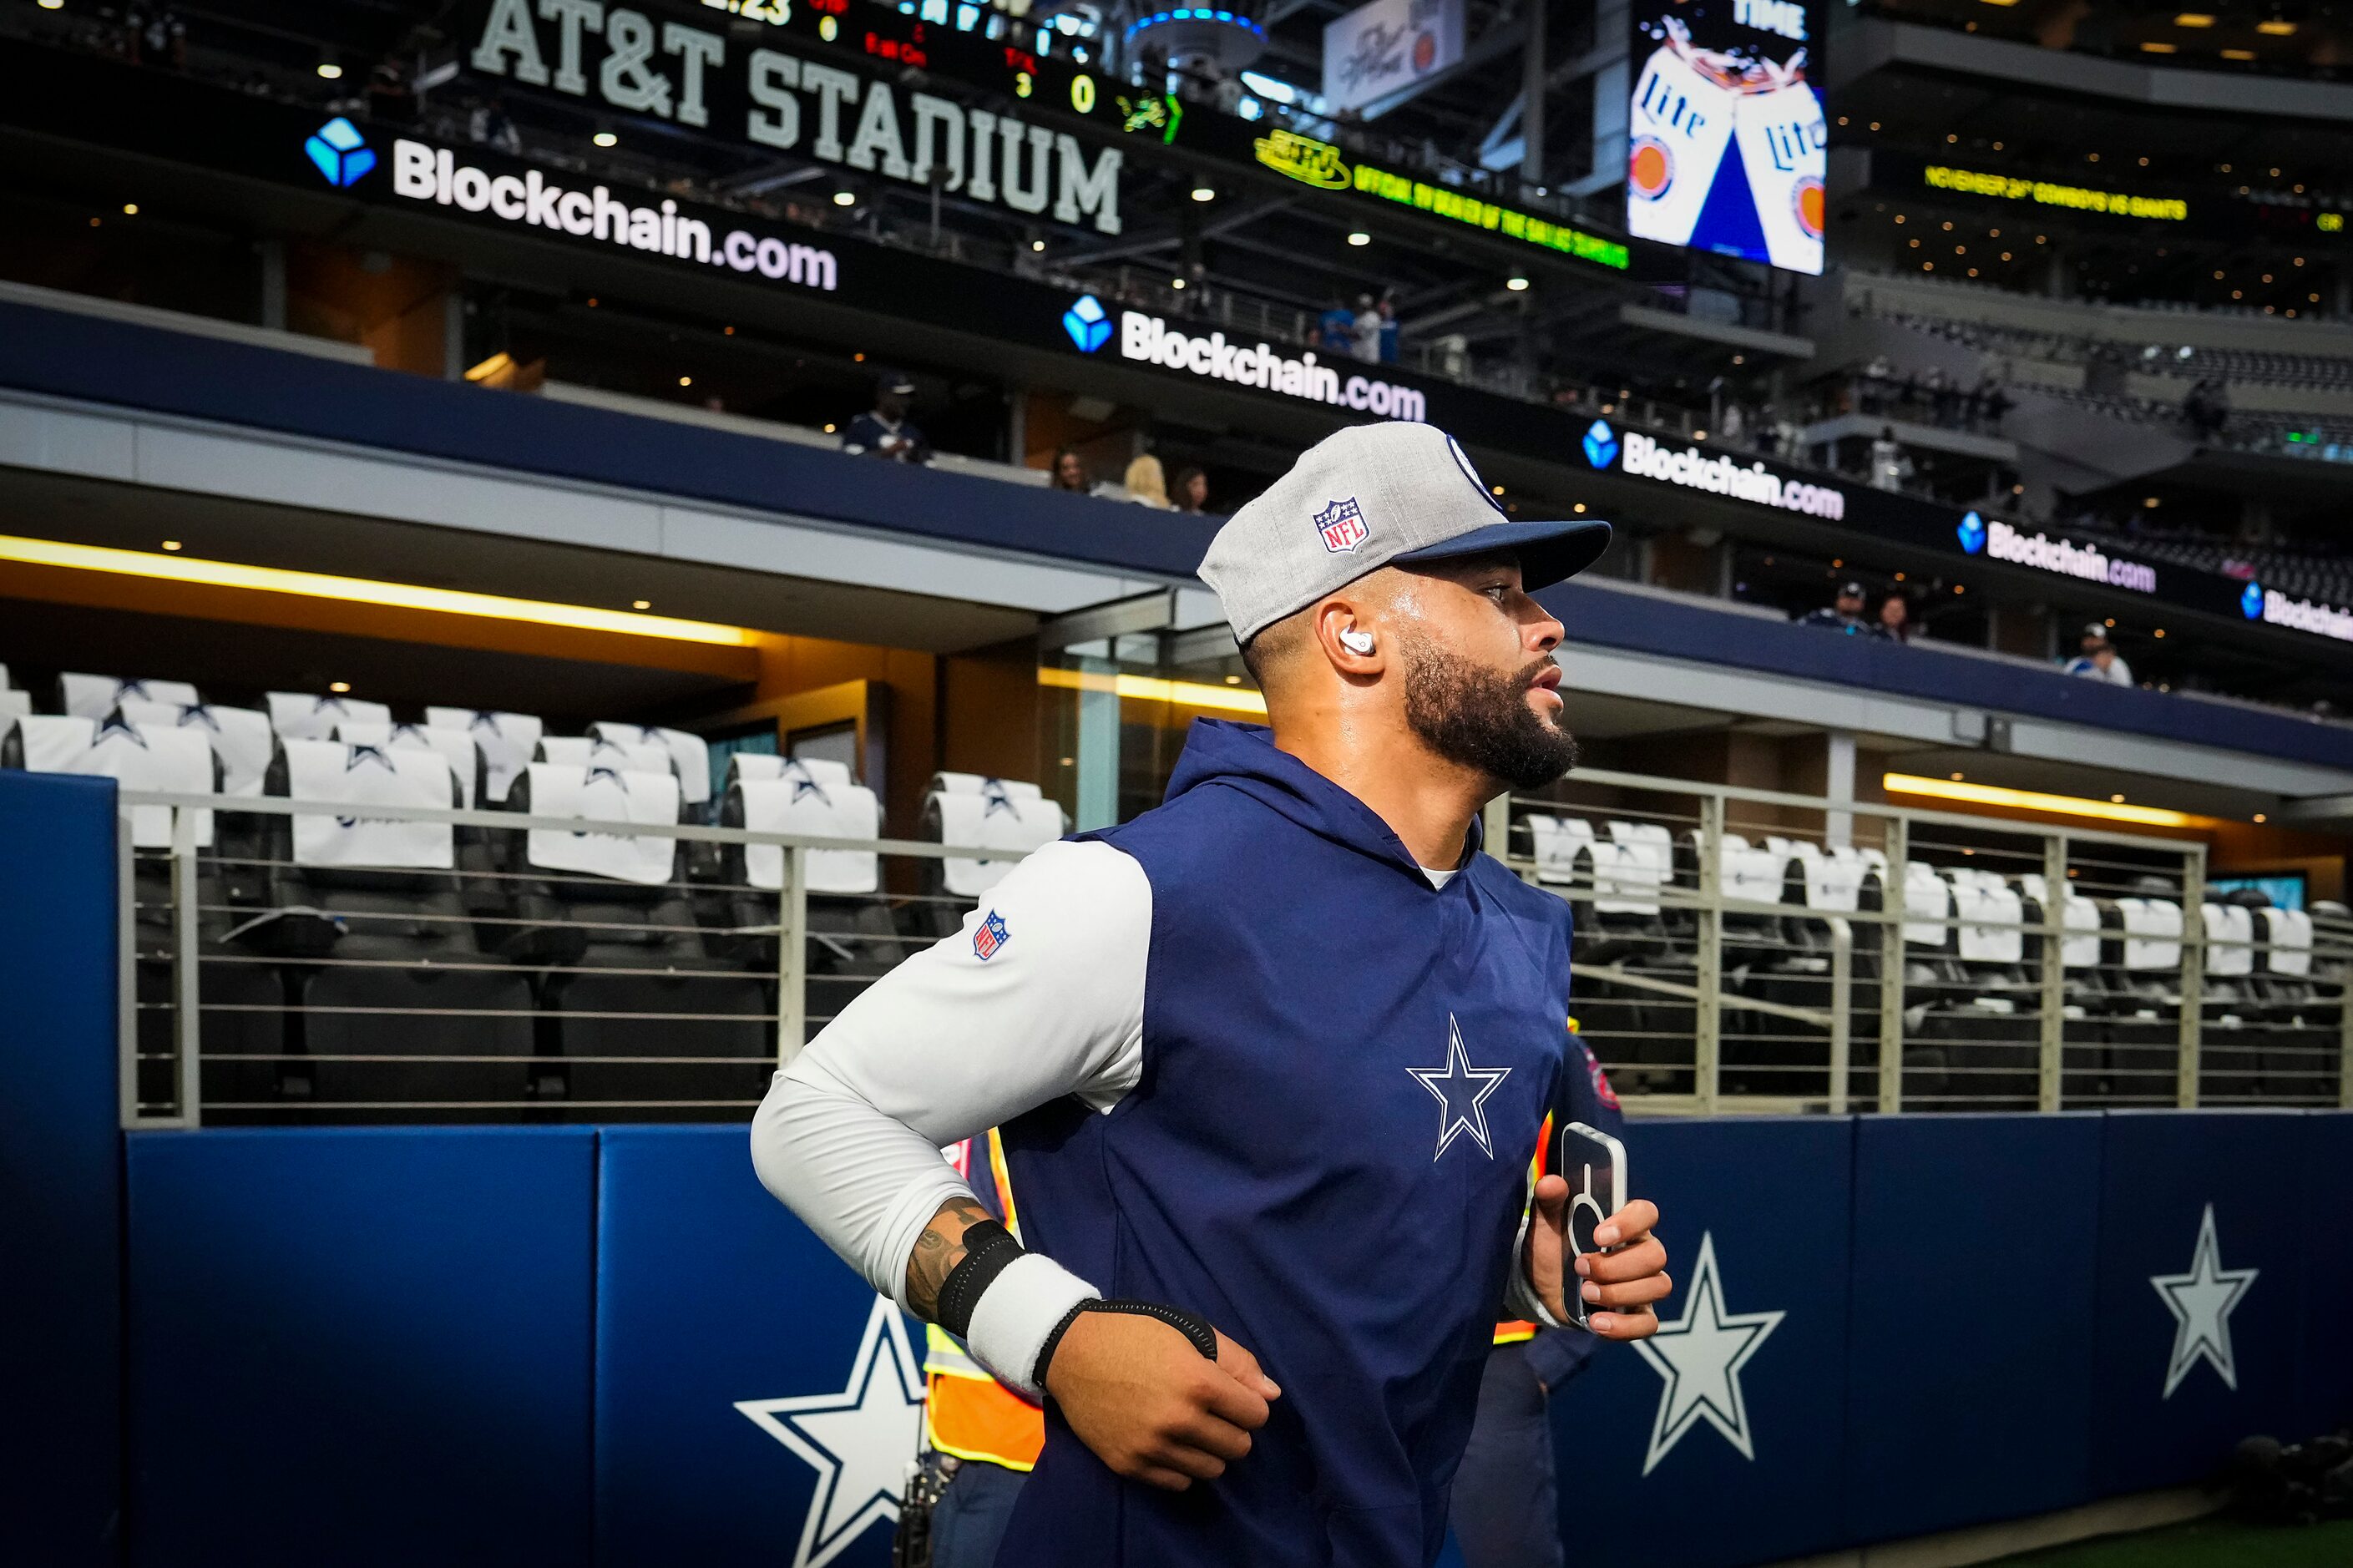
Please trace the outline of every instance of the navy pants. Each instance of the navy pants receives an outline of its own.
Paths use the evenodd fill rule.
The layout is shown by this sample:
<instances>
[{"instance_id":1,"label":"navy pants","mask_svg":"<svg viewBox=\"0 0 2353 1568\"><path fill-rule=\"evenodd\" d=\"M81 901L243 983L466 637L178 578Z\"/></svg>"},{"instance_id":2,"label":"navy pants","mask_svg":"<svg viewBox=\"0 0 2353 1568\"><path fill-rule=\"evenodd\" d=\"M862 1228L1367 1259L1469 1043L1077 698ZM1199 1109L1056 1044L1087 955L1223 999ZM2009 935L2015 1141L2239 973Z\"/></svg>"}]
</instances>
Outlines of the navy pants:
<instances>
[{"instance_id":1,"label":"navy pants","mask_svg":"<svg viewBox=\"0 0 2353 1568\"><path fill-rule=\"evenodd\" d=\"M934 1510L932 1523L932 1568L992 1568L1016 1500L1027 1474L986 1462L965 1461L958 1467Z\"/></svg>"},{"instance_id":2,"label":"navy pants","mask_svg":"<svg viewBox=\"0 0 2353 1568\"><path fill-rule=\"evenodd\" d=\"M1490 1352L1482 1380L1474 1426L1453 1485L1451 1512L1452 1528L1466 1568L1562 1568L1563 1553L1556 1507L1554 1450L1546 1415L1546 1395L1530 1364L1525 1344L1506 1344Z\"/></svg>"}]
</instances>

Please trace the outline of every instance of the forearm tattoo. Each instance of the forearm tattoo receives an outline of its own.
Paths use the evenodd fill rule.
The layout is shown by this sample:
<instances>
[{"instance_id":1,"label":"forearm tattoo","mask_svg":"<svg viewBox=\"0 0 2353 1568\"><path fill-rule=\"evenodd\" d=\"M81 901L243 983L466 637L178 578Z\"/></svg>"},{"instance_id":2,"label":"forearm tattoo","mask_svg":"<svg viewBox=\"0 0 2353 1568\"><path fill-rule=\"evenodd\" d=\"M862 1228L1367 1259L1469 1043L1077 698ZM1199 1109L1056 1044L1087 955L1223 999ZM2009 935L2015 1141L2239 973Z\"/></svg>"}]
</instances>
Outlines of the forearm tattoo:
<instances>
[{"instance_id":1,"label":"forearm tattoo","mask_svg":"<svg viewBox=\"0 0 2353 1568\"><path fill-rule=\"evenodd\" d=\"M957 1198L944 1204L919 1236L907 1265L908 1302L917 1315L927 1321L936 1321L939 1292L951 1273L968 1254L963 1235L971 1226L992 1217L982 1205L971 1198Z\"/></svg>"}]
</instances>

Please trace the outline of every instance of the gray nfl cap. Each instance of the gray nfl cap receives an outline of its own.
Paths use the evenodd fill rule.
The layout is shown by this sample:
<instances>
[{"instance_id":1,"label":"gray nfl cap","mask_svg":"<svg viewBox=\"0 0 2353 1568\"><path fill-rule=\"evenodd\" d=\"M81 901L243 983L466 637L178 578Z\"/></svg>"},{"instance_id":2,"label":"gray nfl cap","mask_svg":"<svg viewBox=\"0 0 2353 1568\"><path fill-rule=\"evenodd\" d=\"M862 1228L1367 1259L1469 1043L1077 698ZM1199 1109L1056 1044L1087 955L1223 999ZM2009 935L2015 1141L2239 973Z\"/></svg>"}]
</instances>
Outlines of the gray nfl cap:
<instances>
[{"instance_id":1,"label":"gray nfl cap","mask_svg":"<svg viewBox=\"0 0 2353 1568\"><path fill-rule=\"evenodd\" d=\"M1246 642L1261 629L1384 565L1409 565L1495 551L1515 552L1530 591L1565 579L1594 563L1611 540L1610 524L1594 520L1521 521L1506 515L1452 436L1427 423L1395 421L1347 426L1315 445L1273 486L1234 513L1216 535L1198 571L1219 597L1238 641Z\"/></svg>"}]
</instances>

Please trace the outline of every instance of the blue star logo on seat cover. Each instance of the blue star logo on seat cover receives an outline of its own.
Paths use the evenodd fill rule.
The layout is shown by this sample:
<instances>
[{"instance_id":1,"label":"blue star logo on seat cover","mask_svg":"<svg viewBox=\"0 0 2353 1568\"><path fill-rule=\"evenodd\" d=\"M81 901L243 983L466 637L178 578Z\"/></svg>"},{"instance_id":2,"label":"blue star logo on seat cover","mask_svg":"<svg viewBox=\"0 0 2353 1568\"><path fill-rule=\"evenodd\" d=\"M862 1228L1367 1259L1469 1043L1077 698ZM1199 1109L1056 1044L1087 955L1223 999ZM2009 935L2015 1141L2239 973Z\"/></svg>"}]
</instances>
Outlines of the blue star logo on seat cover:
<instances>
[{"instance_id":1,"label":"blue star logo on seat cover","mask_svg":"<svg viewBox=\"0 0 2353 1568\"><path fill-rule=\"evenodd\" d=\"M829 798L815 778L805 773L794 775L790 804L797 804L805 797L814 795L823 804L830 805Z\"/></svg>"},{"instance_id":2,"label":"blue star logo on seat cover","mask_svg":"<svg viewBox=\"0 0 2353 1568\"><path fill-rule=\"evenodd\" d=\"M1442 1155L1457 1135L1467 1133L1489 1158L1493 1158L1492 1140L1482 1103L1509 1075L1511 1068L1477 1068L1470 1063L1456 1018L1450 1013L1448 1058L1440 1068L1407 1069L1441 1105L1441 1118L1433 1162Z\"/></svg>"},{"instance_id":3,"label":"blue star logo on seat cover","mask_svg":"<svg viewBox=\"0 0 2353 1568\"><path fill-rule=\"evenodd\" d=\"M1969 510L1962 519L1957 528L1957 537L1965 552L1975 555L1982 549L1986 542L1987 531L1983 519L1977 510Z\"/></svg>"},{"instance_id":4,"label":"blue star logo on seat cover","mask_svg":"<svg viewBox=\"0 0 2353 1568\"><path fill-rule=\"evenodd\" d=\"M2246 584L2240 600L2240 606L2244 616L2252 620L2261 619L2264 609L2264 595L2260 584L2252 580Z\"/></svg>"},{"instance_id":5,"label":"blue star logo on seat cover","mask_svg":"<svg viewBox=\"0 0 2353 1568\"><path fill-rule=\"evenodd\" d=\"M981 794L984 803L984 819L1001 811L1018 818L1019 812L1009 791L1001 780L990 776L983 781Z\"/></svg>"},{"instance_id":6,"label":"blue star logo on seat cover","mask_svg":"<svg viewBox=\"0 0 2353 1568\"><path fill-rule=\"evenodd\" d=\"M1620 443L1611 426L1604 420L1597 418L1588 427L1582 439L1583 449L1591 466L1598 469L1605 469L1614 462L1619 453Z\"/></svg>"}]
</instances>

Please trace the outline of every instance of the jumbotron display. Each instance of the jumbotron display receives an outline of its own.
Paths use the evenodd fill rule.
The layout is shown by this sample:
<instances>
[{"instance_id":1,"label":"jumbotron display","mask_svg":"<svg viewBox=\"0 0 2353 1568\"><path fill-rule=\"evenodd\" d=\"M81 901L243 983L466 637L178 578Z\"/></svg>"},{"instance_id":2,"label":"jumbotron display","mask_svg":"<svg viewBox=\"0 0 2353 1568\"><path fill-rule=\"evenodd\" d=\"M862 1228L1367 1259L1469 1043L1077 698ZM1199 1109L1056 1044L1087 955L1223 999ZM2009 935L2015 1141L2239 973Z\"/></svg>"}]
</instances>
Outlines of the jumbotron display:
<instances>
[{"instance_id":1,"label":"jumbotron display","mask_svg":"<svg viewBox=\"0 0 2353 1568\"><path fill-rule=\"evenodd\" d=\"M1632 90L1629 128L1628 228L1639 237L1732 256L1807 274L1822 272L1825 216L1826 127L1821 96L1810 78L1820 74L1820 6L1810 0L1636 0L1630 57L1642 62Z\"/></svg>"}]
</instances>

